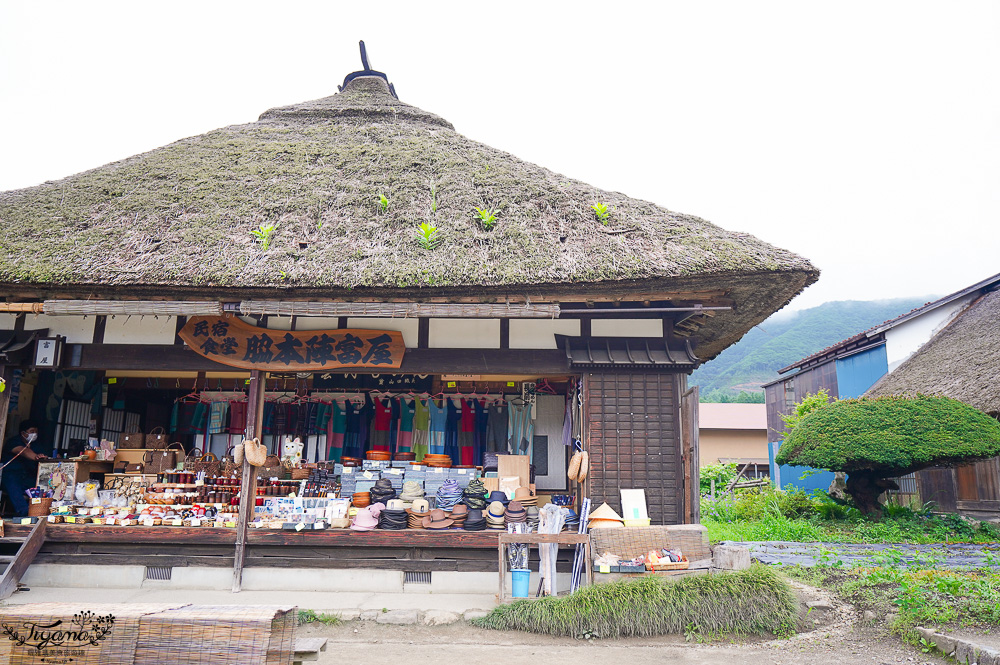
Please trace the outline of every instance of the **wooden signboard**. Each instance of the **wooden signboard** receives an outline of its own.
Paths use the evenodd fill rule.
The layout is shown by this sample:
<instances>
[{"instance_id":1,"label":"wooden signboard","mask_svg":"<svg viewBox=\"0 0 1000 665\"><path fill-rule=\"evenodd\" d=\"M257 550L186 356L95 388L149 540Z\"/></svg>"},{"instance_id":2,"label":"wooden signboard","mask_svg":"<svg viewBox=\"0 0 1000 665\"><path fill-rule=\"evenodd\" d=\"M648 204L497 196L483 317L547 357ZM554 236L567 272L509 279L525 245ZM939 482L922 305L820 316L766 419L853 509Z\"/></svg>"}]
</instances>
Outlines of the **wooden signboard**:
<instances>
[{"instance_id":1,"label":"wooden signboard","mask_svg":"<svg viewBox=\"0 0 1000 665\"><path fill-rule=\"evenodd\" d=\"M240 368L277 371L302 371L346 368L398 369L401 365L405 347L401 332L346 329L323 331L285 331L264 329L252 326L235 317L191 317L178 335L197 353L218 363Z\"/></svg>"}]
</instances>

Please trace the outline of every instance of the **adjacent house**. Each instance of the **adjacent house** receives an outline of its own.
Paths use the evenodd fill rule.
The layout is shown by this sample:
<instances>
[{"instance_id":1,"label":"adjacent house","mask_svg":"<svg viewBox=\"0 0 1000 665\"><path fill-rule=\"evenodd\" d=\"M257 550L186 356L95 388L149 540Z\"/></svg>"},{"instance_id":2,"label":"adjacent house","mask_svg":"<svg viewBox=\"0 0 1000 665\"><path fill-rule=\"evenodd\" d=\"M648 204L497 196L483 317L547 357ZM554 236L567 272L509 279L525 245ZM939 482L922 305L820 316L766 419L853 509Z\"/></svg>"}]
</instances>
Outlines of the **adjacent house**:
<instances>
[{"instance_id":1,"label":"adjacent house","mask_svg":"<svg viewBox=\"0 0 1000 665\"><path fill-rule=\"evenodd\" d=\"M748 467L743 475L750 478L768 477L769 473L766 408L764 404L722 403L700 403L699 410L700 466L734 463Z\"/></svg>"},{"instance_id":2,"label":"adjacent house","mask_svg":"<svg viewBox=\"0 0 1000 665\"><path fill-rule=\"evenodd\" d=\"M941 346L940 340L953 340L954 331L945 336L962 318L966 322L958 329L965 330L977 319L983 317L981 301L1000 286L1000 273L855 335L780 370L781 377L765 385L767 417L768 452L772 477L778 487L794 486L807 490L828 488L834 473L801 467L775 465L775 456L784 438L785 429L780 415L787 415L804 396L824 389L834 398L860 397L888 373L884 385L903 386L888 379L928 348ZM942 392L989 412L973 394L981 392L970 380L981 373L975 365L996 349L989 350L989 336L984 335L976 341L985 346L975 360L953 365L951 371L941 369L937 376L948 375L948 381L913 380L913 388L927 392ZM901 492L917 499L921 494L916 477L902 478ZM969 389L958 391L953 384L969 384ZM938 501L942 508L955 509L954 505ZM911 369L901 376L913 377L916 373ZM937 488L933 493L937 497L946 490ZM944 476L954 475L956 471L944 470ZM921 477L930 477L931 472L924 472ZM925 366L926 361L920 361L919 367ZM1000 409L993 405L993 413Z\"/></svg>"}]
</instances>

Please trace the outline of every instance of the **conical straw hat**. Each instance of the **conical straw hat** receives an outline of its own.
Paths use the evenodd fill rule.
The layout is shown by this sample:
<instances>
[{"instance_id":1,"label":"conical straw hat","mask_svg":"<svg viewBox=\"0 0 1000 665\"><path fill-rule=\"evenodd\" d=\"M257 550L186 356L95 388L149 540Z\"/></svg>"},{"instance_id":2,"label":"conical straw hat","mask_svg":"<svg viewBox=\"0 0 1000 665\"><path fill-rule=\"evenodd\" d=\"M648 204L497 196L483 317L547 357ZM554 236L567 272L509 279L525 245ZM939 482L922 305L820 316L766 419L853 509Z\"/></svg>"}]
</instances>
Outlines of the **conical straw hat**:
<instances>
[{"instance_id":1,"label":"conical straw hat","mask_svg":"<svg viewBox=\"0 0 1000 665\"><path fill-rule=\"evenodd\" d=\"M598 519L623 521L623 518L616 513L607 503L603 503L602 505L590 513L588 517L591 520Z\"/></svg>"}]
</instances>

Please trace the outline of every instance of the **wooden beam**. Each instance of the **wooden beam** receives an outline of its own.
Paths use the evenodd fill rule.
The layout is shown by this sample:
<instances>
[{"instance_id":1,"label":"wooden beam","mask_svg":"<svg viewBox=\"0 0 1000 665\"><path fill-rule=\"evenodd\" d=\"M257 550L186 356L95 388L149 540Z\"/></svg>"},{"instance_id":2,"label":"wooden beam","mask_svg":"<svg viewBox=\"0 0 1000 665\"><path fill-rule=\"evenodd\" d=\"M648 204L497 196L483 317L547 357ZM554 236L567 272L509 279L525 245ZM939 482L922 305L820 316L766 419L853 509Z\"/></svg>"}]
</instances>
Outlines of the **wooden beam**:
<instances>
[{"instance_id":1,"label":"wooden beam","mask_svg":"<svg viewBox=\"0 0 1000 665\"><path fill-rule=\"evenodd\" d=\"M400 369L393 372L403 374L437 374L446 373L560 375L571 372L563 350L498 349L411 349L406 349ZM81 345L80 362L71 369L89 370L237 371L230 367L205 358L185 346L169 345L124 345L102 344L98 345ZM328 370L334 372L355 370Z\"/></svg>"},{"instance_id":2,"label":"wooden beam","mask_svg":"<svg viewBox=\"0 0 1000 665\"><path fill-rule=\"evenodd\" d=\"M26 539L19 548L14 560L10 563L0 579L0 599L7 599L16 591L19 581L35 557L45 540L47 521L42 517L32 528Z\"/></svg>"},{"instance_id":3,"label":"wooden beam","mask_svg":"<svg viewBox=\"0 0 1000 665\"><path fill-rule=\"evenodd\" d=\"M256 468L244 457L243 465L234 559L234 568L232 592L237 594L241 590L246 544L249 526L253 516L256 499ZM251 373L247 416L246 439L261 439L262 427L266 373L254 369Z\"/></svg>"}]
</instances>

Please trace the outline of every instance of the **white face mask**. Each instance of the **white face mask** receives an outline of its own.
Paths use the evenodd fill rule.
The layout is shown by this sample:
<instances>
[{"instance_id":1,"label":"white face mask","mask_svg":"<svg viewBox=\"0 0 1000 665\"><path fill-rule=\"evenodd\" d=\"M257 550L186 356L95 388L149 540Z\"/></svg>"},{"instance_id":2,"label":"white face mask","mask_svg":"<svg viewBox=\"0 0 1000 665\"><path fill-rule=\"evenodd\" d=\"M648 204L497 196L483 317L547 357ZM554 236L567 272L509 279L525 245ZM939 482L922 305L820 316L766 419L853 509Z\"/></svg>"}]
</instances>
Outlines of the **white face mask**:
<instances>
[{"instance_id":1,"label":"white face mask","mask_svg":"<svg viewBox=\"0 0 1000 665\"><path fill-rule=\"evenodd\" d=\"M28 443L31 443L37 440L37 433L29 433L26 439Z\"/></svg>"}]
</instances>

